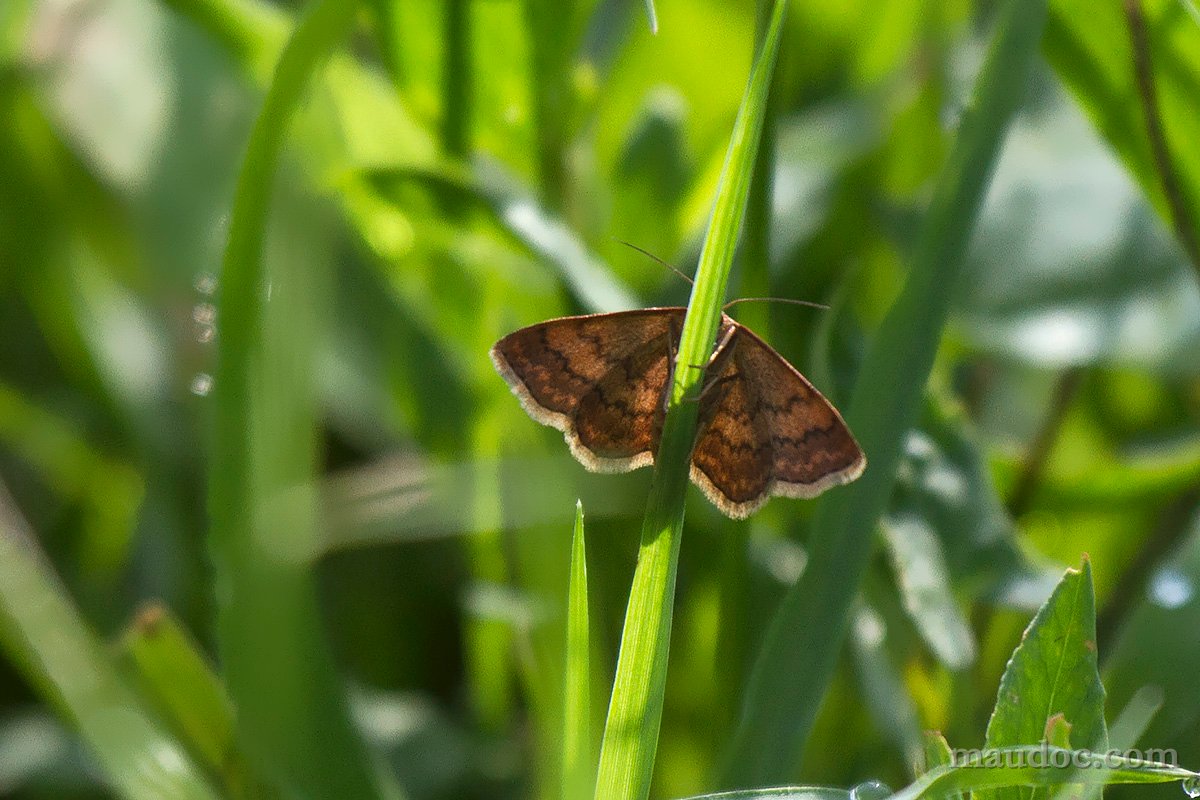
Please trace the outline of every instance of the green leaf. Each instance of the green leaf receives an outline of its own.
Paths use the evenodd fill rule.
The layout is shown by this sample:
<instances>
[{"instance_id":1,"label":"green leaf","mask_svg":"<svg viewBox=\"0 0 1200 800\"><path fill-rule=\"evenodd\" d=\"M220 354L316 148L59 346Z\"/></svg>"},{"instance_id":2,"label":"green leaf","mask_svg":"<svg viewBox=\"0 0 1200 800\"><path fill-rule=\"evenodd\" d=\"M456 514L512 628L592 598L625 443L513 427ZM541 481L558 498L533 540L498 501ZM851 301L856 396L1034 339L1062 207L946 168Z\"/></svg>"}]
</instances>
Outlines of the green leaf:
<instances>
[{"instance_id":1,"label":"green leaf","mask_svg":"<svg viewBox=\"0 0 1200 800\"><path fill-rule=\"evenodd\" d=\"M1060 712L1055 714L1048 718L1043 739L1050 745L1065 749L1070 749L1070 737L1072 726L1066 719L1065 715Z\"/></svg>"},{"instance_id":2,"label":"green leaf","mask_svg":"<svg viewBox=\"0 0 1200 800\"><path fill-rule=\"evenodd\" d=\"M566 800L575 800L592 796L594 777L591 765L592 754L590 731L590 659L587 573L583 507L581 502L577 502L572 544L567 614L567 635L564 698L562 763L563 777L562 797Z\"/></svg>"},{"instance_id":3,"label":"green leaf","mask_svg":"<svg viewBox=\"0 0 1200 800\"><path fill-rule=\"evenodd\" d=\"M909 433L891 504L881 523L884 544L891 559L906 610L933 653L951 670L961 669L975 661L976 643L955 596L986 599L1024 608L1036 609L1057 583L1058 574L1035 569L1017 546L1015 528L999 497L994 480L965 415L928 397L920 426Z\"/></svg>"},{"instance_id":4,"label":"green leaf","mask_svg":"<svg viewBox=\"0 0 1200 800\"><path fill-rule=\"evenodd\" d=\"M1109 739L1110 749L1118 752L1131 750L1137 743L1162 703L1162 692L1156 687L1143 687L1129 702L1114 722L1109 731ZM1094 800L1102 795L1103 786L1094 784L1088 786L1082 797L1069 786L1063 787L1055 796L1055 800ZM1144 755L1148 758L1153 758L1149 749Z\"/></svg>"},{"instance_id":5,"label":"green leaf","mask_svg":"<svg viewBox=\"0 0 1200 800\"><path fill-rule=\"evenodd\" d=\"M165 797L202 800L218 797L187 753L161 725L128 686L51 571L30 530L13 505L6 488L0 485L0 644L29 682L74 724L101 770L105 781L117 796L131 800L154 800Z\"/></svg>"},{"instance_id":6,"label":"green leaf","mask_svg":"<svg viewBox=\"0 0 1200 800\"><path fill-rule=\"evenodd\" d=\"M949 287L954 285L1005 131L1023 96L1044 20L1045 0L1013 0L1006 8L990 54L978 78L972 107L967 113L928 212L905 288L883 321L866 356L846 419L869 458L865 475L851 486L833 491L817 506L809 563L798 584L789 591L773 621L751 677L742 722L726 764L725 783L759 783L791 775L837 661L857 588L868 562L878 521L890 497L908 431L916 421L920 402L949 311Z\"/></svg>"},{"instance_id":7,"label":"green leaf","mask_svg":"<svg viewBox=\"0 0 1200 800\"><path fill-rule=\"evenodd\" d=\"M953 595L939 541L927 521L922 516L900 510L891 512L882 522L881 527L891 557L905 609L923 638L940 661L952 670L962 670L974 662L976 651L974 637Z\"/></svg>"},{"instance_id":8,"label":"green leaf","mask_svg":"<svg viewBox=\"0 0 1200 800\"><path fill-rule=\"evenodd\" d=\"M989 748L1032 744L1043 741L1063 724L1069 725L1071 741L1100 753L1108 749L1108 736L1104 718L1104 690L1098 674L1095 626L1095 608L1090 563L1085 559L1081 570L1068 570L1057 588L1027 628L1002 677L995 707L988 725L985 746ZM1014 800L1034 796L1030 790L1005 789L982 796L986 800Z\"/></svg>"},{"instance_id":9,"label":"green leaf","mask_svg":"<svg viewBox=\"0 0 1200 800\"><path fill-rule=\"evenodd\" d=\"M947 740L940 732L932 731L924 731L925 773L941 768L946 768L951 765L953 755ZM962 800L966 796L960 792L952 792L944 795L944 800Z\"/></svg>"},{"instance_id":10,"label":"green leaf","mask_svg":"<svg viewBox=\"0 0 1200 800\"><path fill-rule=\"evenodd\" d=\"M929 397L919 428L911 432L906 447L906 462L899 473L892 509L912 508L933 528L949 571L952 585L972 598L981 594L1015 606L1036 609L1057 583L1058 574L1047 575L1029 565L1027 557L1018 549L1015 526L1001 499L994 476L976 432L964 413ZM1021 604L1021 586L1033 583L1044 588L1032 604Z\"/></svg>"},{"instance_id":11,"label":"green leaf","mask_svg":"<svg viewBox=\"0 0 1200 800\"><path fill-rule=\"evenodd\" d=\"M679 548L698 404L689 400L699 389L704 373L685 365L705 365L713 348L735 250L747 201L766 109L768 92L779 44L786 3L778 0L752 72L730 141L683 328L644 521L638 563L633 580L601 752L596 800L640 800L649 794L662 712Z\"/></svg>"}]
</instances>

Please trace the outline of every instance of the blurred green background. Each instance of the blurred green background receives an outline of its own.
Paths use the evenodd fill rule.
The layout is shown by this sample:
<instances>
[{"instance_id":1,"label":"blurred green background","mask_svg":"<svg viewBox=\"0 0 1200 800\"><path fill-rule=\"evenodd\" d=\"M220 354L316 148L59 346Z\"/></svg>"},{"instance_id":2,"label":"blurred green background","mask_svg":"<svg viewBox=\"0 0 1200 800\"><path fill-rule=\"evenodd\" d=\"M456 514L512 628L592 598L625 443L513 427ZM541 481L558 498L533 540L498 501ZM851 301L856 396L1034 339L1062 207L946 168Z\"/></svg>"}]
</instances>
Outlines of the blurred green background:
<instances>
[{"instance_id":1,"label":"blurred green background","mask_svg":"<svg viewBox=\"0 0 1200 800\"><path fill-rule=\"evenodd\" d=\"M278 333L309 360L319 432L312 536L297 535L287 557L312 568L322 629L362 739L408 798L553 797L570 533L577 496L587 512L596 736L603 720L649 475L589 476L570 457L558 433L528 420L486 357L490 344L513 329L558 315L685 302L687 285L618 239L692 270L750 63L759 10L748 0L664 0L655 37L637 0L367 0L338 53L319 72L292 126L275 185L265 255L269 275L304 275L316 300ZM1200 206L1200 14L1191 0L1145 0L1145 40L1170 162L1166 175L1148 140L1131 28L1120 4L1055 0L1025 107L1009 134L982 212L955 305L842 659L795 780L845 787L874 778L898 787L911 780L924 729L942 730L954 747L979 747L1006 658L1062 570L1089 553L1097 585L1099 655L1111 713L1162 702L1140 745L1176 749L1182 766L1200 767L1200 270L1192 252ZM128 686L139 687L138 641L174 619L215 666L217 581L209 553L206 483L213 472L211 422L223 250L242 153L280 47L300 8L239 0L4 0L0 5L0 480L0 535L19 544L29 531L56 575L37 590L72 602L93 634L33 624L47 604L17 586L32 574L15 559L1 566L0 795L25 798L110 797L114 791L77 735L49 648L94 634ZM766 142L731 293L827 302L829 312L747 303L734 315L767 339L835 402L847 398L865 344L903 283L918 227L994 25L994 2L793 2L771 98L775 125ZM777 499L745 524L726 520L690 492L655 794L671 798L706 790L732 730L746 672L777 599L803 568L810 503ZM1110 797L1178 796L1167 786L1110 788ZM214 775L237 773L217 735Z\"/></svg>"}]
</instances>

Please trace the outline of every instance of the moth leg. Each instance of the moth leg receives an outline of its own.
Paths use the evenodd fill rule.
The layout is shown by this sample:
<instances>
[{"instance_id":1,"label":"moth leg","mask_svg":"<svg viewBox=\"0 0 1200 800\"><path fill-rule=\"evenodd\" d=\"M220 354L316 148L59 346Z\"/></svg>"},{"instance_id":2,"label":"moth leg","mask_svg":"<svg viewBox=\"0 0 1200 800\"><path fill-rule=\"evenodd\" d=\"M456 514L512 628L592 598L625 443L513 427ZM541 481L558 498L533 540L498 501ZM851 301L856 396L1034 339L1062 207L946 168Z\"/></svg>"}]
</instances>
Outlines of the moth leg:
<instances>
[{"instance_id":1,"label":"moth leg","mask_svg":"<svg viewBox=\"0 0 1200 800\"><path fill-rule=\"evenodd\" d=\"M725 384L730 381L737 379L740 376L736 373L725 375L721 377L707 381L703 387L700 394L696 399L697 403L709 395L716 388Z\"/></svg>"},{"instance_id":2,"label":"moth leg","mask_svg":"<svg viewBox=\"0 0 1200 800\"><path fill-rule=\"evenodd\" d=\"M716 388L738 378L738 374L735 373L726 375L706 381L697 397L684 398L682 402L688 402L699 403L709 396Z\"/></svg>"},{"instance_id":3,"label":"moth leg","mask_svg":"<svg viewBox=\"0 0 1200 800\"><path fill-rule=\"evenodd\" d=\"M706 371L712 367L724 353L737 331L736 326L730 326L718 341L707 363L703 365L687 364L688 369L698 369ZM693 398L684 398L689 402L700 402L716 387L737 376L727 375L714 380L708 380L703 386L699 395Z\"/></svg>"},{"instance_id":4,"label":"moth leg","mask_svg":"<svg viewBox=\"0 0 1200 800\"><path fill-rule=\"evenodd\" d=\"M710 368L724 352L727 347L730 343L734 335L736 335L737 329L737 325L731 325L717 343L705 368Z\"/></svg>"},{"instance_id":5,"label":"moth leg","mask_svg":"<svg viewBox=\"0 0 1200 800\"><path fill-rule=\"evenodd\" d=\"M662 396L662 406L664 414L668 409L672 390L677 352L674 343L676 336L675 321L673 318L669 320L668 327L667 347L668 351L667 374L667 379L664 385Z\"/></svg>"},{"instance_id":6,"label":"moth leg","mask_svg":"<svg viewBox=\"0 0 1200 800\"><path fill-rule=\"evenodd\" d=\"M712 367L717 361L736 333L736 327L730 327L717 343L708 361L705 365L689 364L686 366L690 369L701 369L705 370Z\"/></svg>"}]
</instances>

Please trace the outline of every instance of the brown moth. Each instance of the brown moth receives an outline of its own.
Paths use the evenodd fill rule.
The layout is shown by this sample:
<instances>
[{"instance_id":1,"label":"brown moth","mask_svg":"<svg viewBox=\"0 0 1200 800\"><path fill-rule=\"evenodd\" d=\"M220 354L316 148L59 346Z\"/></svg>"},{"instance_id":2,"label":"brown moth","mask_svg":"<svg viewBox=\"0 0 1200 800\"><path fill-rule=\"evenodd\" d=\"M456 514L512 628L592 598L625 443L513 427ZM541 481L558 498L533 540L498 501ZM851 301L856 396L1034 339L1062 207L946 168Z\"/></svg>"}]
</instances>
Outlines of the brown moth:
<instances>
[{"instance_id":1,"label":"brown moth","mask_svg":"<svg viewBox=\"0 0 1200 800\"><path fill-rule=\"evenodd\" d=\"M665 307L553 319L512 332L494 345L490 353L496 368L533 419L562 431L573 455L590 471L621 472L652 464L658 447L673 367L686 308ZM833 486L854 481L865 469L866 458L836 409L794 367L755 334L723 313L716 344L699 398L698 432L690 463L690 478L724 514L741 520L760 508L773 495L810 498Z\"/></svg>"}]
</instances>

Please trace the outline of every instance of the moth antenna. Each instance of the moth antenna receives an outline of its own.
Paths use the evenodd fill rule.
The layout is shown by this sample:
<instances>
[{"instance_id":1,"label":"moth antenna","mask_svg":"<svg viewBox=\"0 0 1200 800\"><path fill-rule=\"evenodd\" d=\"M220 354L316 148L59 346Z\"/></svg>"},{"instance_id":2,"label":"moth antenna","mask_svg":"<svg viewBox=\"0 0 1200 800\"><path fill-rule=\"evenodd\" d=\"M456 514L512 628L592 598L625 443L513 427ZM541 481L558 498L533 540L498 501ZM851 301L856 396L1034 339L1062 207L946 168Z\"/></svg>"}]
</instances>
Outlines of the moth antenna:
<instances>
[{"instance_id":1,"label":"moth antenna","mask_svg":"<svg viewBox=\"0 0 1200 800\"><path fill-rule=\"evenodd\" d=\"M815 308L823 310L831 310L829 305L803 300L787 298L755 297L734 299L723 306L724 311L737 304L747 302L770 302L783 303Z\"/></svg>"},{"instance_id":2,"label":"moth antenna","mask_svg":"<svg viewBox=\"0 0 1200 800\"><path fill-rule=\"evenodd\" d=\"M647 250L639 246L623 240L617 239L615 241L640 253L648 257L677 275L693 286L695 282L688 276L674 266Z\"/></svg>"}]
</instances>

